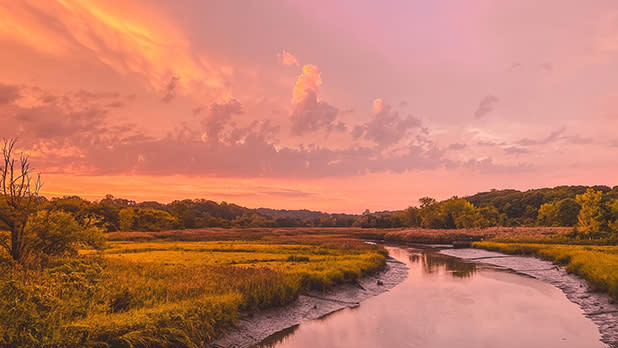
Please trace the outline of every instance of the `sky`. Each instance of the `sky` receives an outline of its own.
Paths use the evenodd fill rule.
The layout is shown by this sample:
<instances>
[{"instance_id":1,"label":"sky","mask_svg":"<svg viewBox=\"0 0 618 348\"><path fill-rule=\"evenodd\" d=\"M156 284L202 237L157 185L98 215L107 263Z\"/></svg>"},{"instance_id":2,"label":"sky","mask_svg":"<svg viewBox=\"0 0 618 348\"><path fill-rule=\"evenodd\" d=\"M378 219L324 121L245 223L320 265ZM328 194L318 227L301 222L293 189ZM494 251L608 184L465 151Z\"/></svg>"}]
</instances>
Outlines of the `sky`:
<instances>
[{"instance_id":1,"label":"sky","mask_svg":"<svg viewBox=\"0 0 618 348\"><path fill-rule=\"evenodd\" d=\"M17 137L19 150L28 154L44 183L42 194L49 196L77 195L95 201L108 194L140 201L202 198L235 203L253 208L264 207L355 213L406 208L425 195L441 199L495 189L525 189L569 184L618 186L618 5L617 1L533 0L337 1L59 0L0 0L0 137Z\"/></svg>"}]
</instances>

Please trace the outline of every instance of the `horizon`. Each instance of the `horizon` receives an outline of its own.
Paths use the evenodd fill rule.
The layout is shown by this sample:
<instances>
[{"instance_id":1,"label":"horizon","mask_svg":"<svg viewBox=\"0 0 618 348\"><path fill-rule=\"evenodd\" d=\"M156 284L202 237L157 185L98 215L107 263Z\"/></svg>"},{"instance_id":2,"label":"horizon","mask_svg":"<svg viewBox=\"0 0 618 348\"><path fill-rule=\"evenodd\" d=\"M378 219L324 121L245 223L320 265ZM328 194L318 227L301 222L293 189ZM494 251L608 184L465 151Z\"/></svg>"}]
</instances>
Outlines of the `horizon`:
<instances>
[{"instance_id":1,"label":"horizon","mask_svg":"<svg viewBox=\"0 0 618 348\"><path fill-rule=\"evenodd\" d=\"M248 206L238 202L230 201L218 201L203 197L199 198L179 198L167 200L138 200L123 196L108 193L98 198L88 199L87 196L71 195L58 196L46 195L41 195L50 200L53 199L60 199L75 196L81 199L91 202L97 202L105 198L109 195L116 199L125 199L133 201L137 204L152 202L164 204L169 204L175 201L182 201L187 200L194 201L201 200L212 201L220 204L224 202L228 204L235 204L242 207L255 210L261 209L284 210L294 211L299 210L304 210L334 215L338 214L359 215L363 215L364 211L359 212L331 211L319 210L300 207L300 208L261 206L256 207ZM612 189L618 185L559 185L561 186L531 188L520 190L521 189L509 188L497 189L493 188L489 190L463 195L452 195L444 198L434 197L439 202L453 198L467 198L478 194L489 193L496 191L505 191L512 190L520 192L524 192L547 189L554 189L558 187L565 186L576 187L574 186L594 187L605 186ZM395 212L404 210L411 207L419 207L418 200L413 204L408 204L407 206L392 209L374 210L370 210L370 213Z\"/></svg>"},{"instance_id":2,"label":"horizon","mask_svg":"<svg viewBox=\"0 0 618 348\"><path fill-rule=\"evenodd\" d=\"M370 2L293 1L276 3L188 2L185 6L164 1L21 1L0 4L0 49L6 53L0 56L0 137L17 137L19 150L28 153L36 170L42 173L44 196L76 195L94 201L108 194L133 200L168 202L190 196L245 206L358 214L365 211L403 210L425 195L439 199L510 188L521 190L568 185L615 185L618 115L618 5L613 1L600 1L583 7L575 1L497 3L486 0L463 4L441 1L428 3L390 2L388 7Z\"/></svg>"}]
</instances>

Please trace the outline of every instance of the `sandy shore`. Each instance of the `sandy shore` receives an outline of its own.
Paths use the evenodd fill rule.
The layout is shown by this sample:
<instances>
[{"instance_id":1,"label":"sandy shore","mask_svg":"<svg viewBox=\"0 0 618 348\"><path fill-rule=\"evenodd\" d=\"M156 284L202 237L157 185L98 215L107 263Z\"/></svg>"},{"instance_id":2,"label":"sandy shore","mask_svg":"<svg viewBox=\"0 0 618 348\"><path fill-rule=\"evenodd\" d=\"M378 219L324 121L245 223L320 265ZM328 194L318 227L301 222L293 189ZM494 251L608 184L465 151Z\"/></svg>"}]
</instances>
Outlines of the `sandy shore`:
<instances>
[{"instance_id":1,"label":"sandy shore","mask_svg":"<svg viewBox=\"0 0 618 348\"><path fill-rule=\"evenodd\" d=\"M337 286L326 292L310 292L302 295L293 303L283 307L273 308L259 312L250 317L246 316L240 319L236 327L228 330L222 337L211 343L208 347L219 348L231 348L250 347L257 344L272 335L306 321L316 319L342 309L357 306L364 300L387 291L406 279L408 271L407 266L389 256L385 270L377 274L365 277L355 284L345 284Z\"/></svg>"}]
</instances>

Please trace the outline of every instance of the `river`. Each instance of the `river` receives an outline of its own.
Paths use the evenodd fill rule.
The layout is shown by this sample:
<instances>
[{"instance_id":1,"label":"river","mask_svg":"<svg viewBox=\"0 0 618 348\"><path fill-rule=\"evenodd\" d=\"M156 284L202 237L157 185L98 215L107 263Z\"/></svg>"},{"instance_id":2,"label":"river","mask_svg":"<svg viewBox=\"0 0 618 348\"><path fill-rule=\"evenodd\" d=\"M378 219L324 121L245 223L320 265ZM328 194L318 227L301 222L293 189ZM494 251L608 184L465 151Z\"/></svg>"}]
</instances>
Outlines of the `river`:
<instances>
[{"instance_id":1,"label":"river","mask_svg":"<svg viewBox=\"0 0 618 348\"><path fill-rule=\"evenodd\" d=\"M363 301L358 307L341 310L318 320L307 321L270 337L256 347L298 348L339 347L411 347L438 348L453 347L562 347L585 348L608 347L600 341L601 336L596 325L584 315L579 306L569 301L563 292L550 284L489 265L469 262L426 249L388 247L389 254L409 267L408 277L401 283L389 291Z\"/></svg>"}]
</instances>

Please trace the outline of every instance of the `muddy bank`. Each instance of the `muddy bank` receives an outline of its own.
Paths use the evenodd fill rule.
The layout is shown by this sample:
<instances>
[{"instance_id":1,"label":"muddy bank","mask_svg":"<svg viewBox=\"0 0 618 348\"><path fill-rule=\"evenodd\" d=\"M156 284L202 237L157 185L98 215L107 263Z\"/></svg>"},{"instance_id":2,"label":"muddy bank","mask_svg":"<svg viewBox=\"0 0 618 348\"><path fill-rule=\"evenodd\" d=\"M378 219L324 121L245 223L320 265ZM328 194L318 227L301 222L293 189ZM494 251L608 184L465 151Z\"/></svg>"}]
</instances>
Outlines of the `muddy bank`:
<instances>
[{"instance_id":1,"label":"muddy bank","mask_svg":"<svg viewBox=\"0 0 618 348\"><path fill-rule=\"evenodd\" d=\"M591 319L599 328L603 342L614 348L618 348L618 306L605 294L592 291L585 280L566 272L564 267L555 265L551 262L531 257L504 254L490 251L475 249L446 249L439 251L443 254L460 258L464 260L478 262L506 268L551 284L562 290L570 301L579 305L585 315Z\"/></svg>"},{"instance_id":2,"label":"muddy bank","mask_svg":"<svg viewBox=\"0 0 618 348\"><path fill-rule=\"evenodd\" d=\"M340 285L326 292L310 292L302 295L293 303L287 306L263 310L251 317L247 316L239 319L237 327L230 329L221 337L207 347L220 348L231 348L250 347L257 344L272 335L308 320L317 319L335 311L350 307L356 307L364 300L382 293L392 288L406 279L408 272L407 265L390 257L387 260L387 265L385 270L375 275L365 277L355 284L346 284Z\"/></svg>"}]
</instances>

